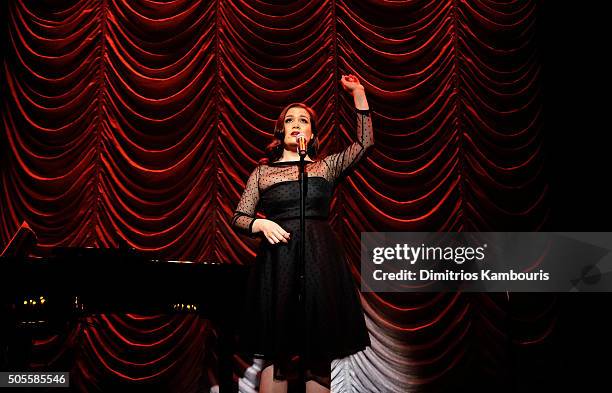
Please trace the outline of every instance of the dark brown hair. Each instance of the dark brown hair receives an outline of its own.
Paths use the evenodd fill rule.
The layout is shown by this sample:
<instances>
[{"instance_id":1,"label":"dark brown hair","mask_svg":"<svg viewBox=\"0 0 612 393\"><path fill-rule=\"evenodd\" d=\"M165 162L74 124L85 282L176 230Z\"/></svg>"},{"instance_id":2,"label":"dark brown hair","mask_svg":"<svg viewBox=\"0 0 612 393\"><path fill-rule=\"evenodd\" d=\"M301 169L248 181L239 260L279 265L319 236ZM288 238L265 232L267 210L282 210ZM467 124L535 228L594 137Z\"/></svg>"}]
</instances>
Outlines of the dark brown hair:
<instances>
[{"instance_id":1,"label":"dark brown hair","mask_svg":"<svg viewBox=\"0 0 612 393\"><path fill-rule=\"evenodd\" d=\"M271 143L267 144L265 151L266 157L259 161L260 164L267 164L279 160L283 156L285 134L284 119L289 109L296 107L305 109L309 115L312 135L307 147L307 154L312 160L316 159L319 149L319 145L317 125L317 116L315 111L310 107L303 103L293 103L288 105L283 109L276 122L275 125Z\"/></svg>"}]
</instances>

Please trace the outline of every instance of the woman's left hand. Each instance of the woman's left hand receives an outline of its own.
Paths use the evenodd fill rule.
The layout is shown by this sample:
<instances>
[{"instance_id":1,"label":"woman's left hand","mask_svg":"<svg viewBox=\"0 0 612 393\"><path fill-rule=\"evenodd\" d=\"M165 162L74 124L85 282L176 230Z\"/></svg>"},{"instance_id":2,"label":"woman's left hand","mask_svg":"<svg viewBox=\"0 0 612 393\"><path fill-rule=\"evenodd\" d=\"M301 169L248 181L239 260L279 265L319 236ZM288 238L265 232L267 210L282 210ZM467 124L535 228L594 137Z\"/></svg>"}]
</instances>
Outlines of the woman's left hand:
<instances>
[{"instance_id":1,"label":"woman's left hand","mask_svg":"<svg viewBox=\"0 0 612 393\"><path fill-rule=\"evenodd\" d=\"M358 79L354 75L350 74L351 75L342 75L340 82L344 90L352 94L353 95L357 92L362 92L364 91L364 87L360 83Z\"/></svg>"}]
</instances>

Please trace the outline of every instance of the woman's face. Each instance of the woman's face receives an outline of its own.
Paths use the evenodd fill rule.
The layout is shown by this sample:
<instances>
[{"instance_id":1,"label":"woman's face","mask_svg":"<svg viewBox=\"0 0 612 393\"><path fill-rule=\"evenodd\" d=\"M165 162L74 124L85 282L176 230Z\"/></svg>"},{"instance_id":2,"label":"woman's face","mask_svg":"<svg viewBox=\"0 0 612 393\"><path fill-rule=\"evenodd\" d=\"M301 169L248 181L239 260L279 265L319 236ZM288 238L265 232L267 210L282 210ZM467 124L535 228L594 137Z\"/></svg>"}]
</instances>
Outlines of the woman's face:
<instances>
[{"instance_id":1,"label":"woman's face","mask_svg":"<svg viewBox=\"0 0 612 393\"><path fill-rule=\"evenodd\" d=\"M296 135L303 133L306 139L306 143L308 143L312 137L310 114L303 108L299 107L292 107L287 112L284 119L284 146L290 150L296 150Z\"/></svg>"}]
</instances>

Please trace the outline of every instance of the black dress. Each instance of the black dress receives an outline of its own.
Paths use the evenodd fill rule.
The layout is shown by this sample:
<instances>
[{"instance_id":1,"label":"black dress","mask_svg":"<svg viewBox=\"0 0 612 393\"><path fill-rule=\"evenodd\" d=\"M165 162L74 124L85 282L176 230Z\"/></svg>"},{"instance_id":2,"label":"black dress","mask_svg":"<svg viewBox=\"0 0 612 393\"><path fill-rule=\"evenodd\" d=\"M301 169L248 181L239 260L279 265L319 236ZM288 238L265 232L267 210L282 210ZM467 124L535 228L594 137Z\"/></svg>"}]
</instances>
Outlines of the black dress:
<instances>
[{"instance_id":1,"label":"black dress","mask_svg":"<svg viewBox=\"0 0 612 393\"><path fill-rule=\"evenodd\" d=\"M364 349L370 342L355 282L350 272L340 242L327 221L331 199L337 183L364 154L367 148L373 145L373 134L370 112L357 110L357 141L339 153L330 155L320 160L307 162L305 170L307 174L305 244L304 307L298 304L299 275L296 267L299 254L299 186L297 161L279 162L258 166L251 174L232 220L232 225L241 232L253 236L252 227L257 209L261 210L269 220L274 221L291 234L288 243L271 244L264 238L249 277L240 341L243 352L264 359L275 365L275 379L285 379L286 368L293 356L304 350L303 358L308 377L328 386L330 381L323 382L316 370L329 369L331 360L348 356Z\"/></svg>"}]
</instances>

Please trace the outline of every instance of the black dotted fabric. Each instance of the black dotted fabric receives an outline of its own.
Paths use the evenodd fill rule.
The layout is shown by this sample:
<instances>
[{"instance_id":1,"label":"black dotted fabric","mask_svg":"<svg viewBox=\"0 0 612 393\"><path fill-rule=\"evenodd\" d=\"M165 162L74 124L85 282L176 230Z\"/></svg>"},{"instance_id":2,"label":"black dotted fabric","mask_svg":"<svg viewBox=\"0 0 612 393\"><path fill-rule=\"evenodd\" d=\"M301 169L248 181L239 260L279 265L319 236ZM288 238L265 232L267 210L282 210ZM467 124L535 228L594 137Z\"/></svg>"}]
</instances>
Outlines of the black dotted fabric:
<instances>
[{"instance_id":1,"label":"black dotted fabric","mask_svg":"<svg viewBox=\"0 0 612 393\"><path fill-rule=\"evenodd\" d=\"M358 140L341 152L307 164L307 173L304 276L301 282L298 266L300 232L299 221L299 201L298 162L284 162L258 166L250 176L232 222L234 229L253 236L251 226L257 211L263 212L269 220L274 221L292 235L288 243L271 244L264 238L249 277L240 341L243 352L262 358L275 365L275 378L284 380L292 356L302 353L307 369L307 375L325 386L329 386L329 375L320 375L321 364L328 364L334 359L344 357L364 349L370 343L356 286L345 258L342 246L328 222L329 206L336 183L364 154L366 149L373 144L373 132L369 111L359 111L357 115ZM299 302L300 289L303 281L303 303Z\"/></svg>"}]
</instances>

